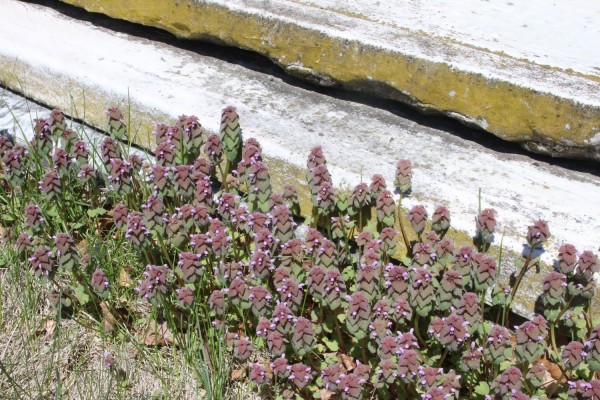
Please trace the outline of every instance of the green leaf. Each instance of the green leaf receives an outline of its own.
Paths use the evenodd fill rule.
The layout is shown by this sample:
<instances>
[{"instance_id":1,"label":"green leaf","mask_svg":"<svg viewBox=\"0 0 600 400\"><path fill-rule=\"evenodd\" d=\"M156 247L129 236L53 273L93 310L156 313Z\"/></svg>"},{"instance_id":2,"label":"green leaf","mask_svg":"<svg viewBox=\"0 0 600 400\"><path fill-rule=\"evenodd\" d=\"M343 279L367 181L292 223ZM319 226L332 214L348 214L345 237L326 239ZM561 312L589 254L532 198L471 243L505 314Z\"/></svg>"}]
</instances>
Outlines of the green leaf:
<instances>
[{"instance_id":1,"label":"green leaf","mask_svg":"<svg viewBox=\"0 0 600 400\"><path fill-rule=\"evenodd\" d=\"M346 319L346 317L345 313L339 313L337 316L337 318L340 323L344 323Z\"/></svg>"},{"instance_id":2,"label":"green leaf","mask_svg":"<svg viewBox=\"0 0 600 400\"><path fill-rule=\"evenodd\" d=\"M475 393L484 396L490 393L490 388L487 382L483 381L481 381L474 389Z\"/></svg>"},{"instance_id":3,"label":"green leaf","mask_svg":"<svg viewBox=\"0 0 600 400\"><path fill-rule=\"evenodd\" d=\"M587 361L588 366L589 366L591 371L596 372L600 372L600 362L591 358Z\"/></svg>"},{"instance_id":4,"label":"green leaf","mask_svg":"<svg viewBox=\"0 0 600 400\"><path fill-rule=\"evenodd\" d=\"M57 217L60 215L56 206L54 205L53 205L46 211L46 215L52 217Z\"/></svg>"},{"instance_id":5,"label":"green leaf","mask_svg":"<svg viewBox=\"0 0 600 400\"><path fill-rule=\"evenodd\" d=\"M77 230L87 225L82 222L76 222L71 225L71 227L73 230Z\"/></svg>"},{"instance_id":6,"label":"green leaf","mask_svg":"<svg viewBox=\"0 0 600 400\"><path fill-rule=\"evenodd\" d=\"M370 353L375 354L376 354L377 351L377 347L376 347L374 342L372 341L368 341L367 343L367 347Z\"/></svg>"},{"instance_id":7,"label":"green leaf","mask_svg":"<svg viewBox=\"0 0 600 400\"><path fill-rule=\"evenodd\" d=\"M504 362L500 363L500 371L503 371L513 365L514 364L510 361L502 361Z\"/></svg>"},{"instance_id":8,"label":"green leaf","mask_svg":"<svg viewBox=\"0 0 600 400\"><path fill-rule=\"evenodd\" d=\"M579 329L582 329L587 328L587 323L585 319L577 319L575 323L575 327Z\"/></svg>"},{"instance_id":9,"label":"green leaf","mask_svg":"<svg viewBox=\"0 0 600 400\"><path fill-rule=\"evenodd\" d=\"M326 337L323 337L322 340L329 350L333 352L337 352L339 350L339 346L336 340L330 340Z\"/></svg>"},{"instance_id":10,"label":"green leaf","mask_svg":"<svg viewBox=\"0 0 600 400\"><path fill-rule=\"evenodd\" d=\"M92 218L94 218L98 216L103 215L107 213L107 210L103 208L95 208L97 209L92 209L87 211L87 215Z\"/></svg>"},{"instance_id":11,"label":"green leaf","mask_svg":"<svg viewBox=\"0 0 600 400\"><path fill-rule=\"evenodd\" d=\"M314 309L312 309L310 313L310 320L313 321L313 322L318 320L318 317Z\"/></svg>"},{"instance_id":12,"label":"green leaf","mask_svg":"<svg viewBox=\"0 0 600 400\"><path fill-rule=\"evenodd\" d=\"M81 285L79 285L75 287L74 292L75 295L78 299L81 304L84 305L88 303L90 299L88 294L86 293L85 292L85 288Z\"/></svg>"}]
</instances>

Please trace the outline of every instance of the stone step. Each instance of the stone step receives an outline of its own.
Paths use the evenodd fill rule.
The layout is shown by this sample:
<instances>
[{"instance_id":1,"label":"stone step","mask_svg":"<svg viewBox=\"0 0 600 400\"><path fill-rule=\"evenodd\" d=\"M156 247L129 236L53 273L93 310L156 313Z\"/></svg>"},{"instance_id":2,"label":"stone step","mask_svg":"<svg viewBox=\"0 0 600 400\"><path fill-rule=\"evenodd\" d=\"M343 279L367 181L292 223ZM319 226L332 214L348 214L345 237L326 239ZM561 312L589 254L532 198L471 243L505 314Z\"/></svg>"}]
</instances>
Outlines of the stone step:
<instances>
[{"instance_id":1,"label":"stone step","mask_svg":"<svg viewBox=\"0 0 600 400\"><path fill-rule=\"evenodd\" d=\"M460 2L418 1L386 1L358 0L350 2L327 0L226 0L191 1L167 0L159 1L137 0L62 0L67 3L117 18L164 29L179 37L206 40L251 50L267 56L292 74L322 85L338 85L403 101L420 108L441 113L479 127L503 139L520 143L529 150L554 156L586 158L600 161L600 73L598 60L600 35L594 27L593 16L600 17L600 5L587 3L584 7L578 7L568 0L549 2L539 0L498 5L469 0ZM553 21L560 20L558 27Z\"/></svg>"}]
</instances>

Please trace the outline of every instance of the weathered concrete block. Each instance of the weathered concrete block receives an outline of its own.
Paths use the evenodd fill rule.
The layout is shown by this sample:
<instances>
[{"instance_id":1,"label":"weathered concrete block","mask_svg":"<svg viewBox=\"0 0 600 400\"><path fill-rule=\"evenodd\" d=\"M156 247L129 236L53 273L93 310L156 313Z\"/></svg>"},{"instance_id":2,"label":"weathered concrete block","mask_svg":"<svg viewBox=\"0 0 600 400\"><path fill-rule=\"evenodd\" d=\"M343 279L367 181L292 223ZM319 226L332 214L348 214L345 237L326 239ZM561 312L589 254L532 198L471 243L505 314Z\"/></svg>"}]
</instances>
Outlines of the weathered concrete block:
<instances>
[{"instance_id":1,"label":"weathered concrete block","mask_svg":"<svg viewBox=\"0 0 600 400\"><path fill-rule=\"evenodd\" d=\"M114 17L164 29L182 38L205 40L252 50L268 57L286 69L289 73L323 85L337 85L356 90L362 90L406 102L422 109L438 112L477 126L503 139L520 143L529 150L554 156L584 158L600 160L600 101L598 77L536 64L421 33L400 29L386 29L360 15L322 12L316 7L244 0L233 2L219 1L133 0L125 2L117 0L62 0L67 3ZM370 29L375 33L381 31L380 40L375 44L364 31Z\"/></svg>"}]
</instances>

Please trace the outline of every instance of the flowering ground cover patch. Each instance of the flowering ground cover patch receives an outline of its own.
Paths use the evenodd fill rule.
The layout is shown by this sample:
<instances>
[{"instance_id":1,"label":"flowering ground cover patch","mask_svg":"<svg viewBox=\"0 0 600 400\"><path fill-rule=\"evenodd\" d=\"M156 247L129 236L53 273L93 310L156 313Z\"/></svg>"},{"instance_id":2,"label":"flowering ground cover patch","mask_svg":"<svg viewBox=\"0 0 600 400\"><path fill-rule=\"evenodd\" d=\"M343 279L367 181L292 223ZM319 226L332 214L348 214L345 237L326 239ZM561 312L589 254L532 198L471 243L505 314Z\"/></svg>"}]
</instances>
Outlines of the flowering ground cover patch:
<instances>
[{"instance_id":1,"label":"flowering ground cover patch","mask_svg":"<svg viewBox=\"0 0 600 400\"><path fill-rule=\"evenodd\" d=\"M44 290L53 317L93 320L91 329L143 335L143 345L177 348L202 384L204 395L222 399L229 379L251 381L256 393L271 398L360 398L441 399L449 398L504 399L553 398L594 399L600 385L600 333L590 313L600 262L592 251L578 253L574 245L562 244L555 269L542 279L541 313L517 326L510 326L510 311L525 274L537 268L550 232L546 221L534 221L527 229L524 253L510 282L498 282L503 259L491 256L498 214L492 209L482 209L475 219L476 234L471 243L454 243L447 235L451 227L451 211L444 205L437 206L430 217L425 207L418 205L404 211L400 200L411 194L412 164L407 160L398 160L393 189L380 174L346 192L334 186L322 146L313 148L307 159L307 181L313 210L308 218L299 217L298 189L288 183L281 194L273 191L268 164L262 159L260 143L252 138L244 140L236 108L223 109L220 133L207 133L194 116L181 116L174 125L156 124L154 160L129 154L128 123L117 108L107 110L109 134L97 149L89 149L66 124L64 115L56 109L48 118L36 120L34 139L22 145L0 136L2 165L0 205L5 269L28 273L28 290ZM116 385L124 383L117 356L105 354L105 366ZM2 374L17 395L22 391L2 361Z\"/></svg>"}]
</instances>

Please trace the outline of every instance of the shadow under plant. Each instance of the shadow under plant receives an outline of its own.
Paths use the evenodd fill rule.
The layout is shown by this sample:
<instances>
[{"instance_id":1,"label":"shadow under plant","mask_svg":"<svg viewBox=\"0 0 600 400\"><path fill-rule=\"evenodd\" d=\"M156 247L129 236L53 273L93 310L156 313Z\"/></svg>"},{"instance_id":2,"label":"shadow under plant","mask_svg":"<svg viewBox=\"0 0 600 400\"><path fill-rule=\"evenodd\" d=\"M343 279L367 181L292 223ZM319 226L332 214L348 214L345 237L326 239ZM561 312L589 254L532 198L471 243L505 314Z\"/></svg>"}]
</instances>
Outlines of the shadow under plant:
<instances>
[{"instance_id":1,"label":"shadow under plant","mask_svg":"<svg viewBox=\"0 0 600 400\"><path fill-rule=\"evenodd\" d=\"M541 220L528 227L525 251L508 283L498 280L502 254L495 258L489 253L498 217L493 209L480 210L472 245L449 240L450 210L440 205L430 217L422 205L405 211L399 202L411 192L412 164L407 160L398 161L393 193L381 175L374 175L370 183L361 183L347 193L334 187L322 148L316 146L308 156L306 177L312 205L311 216L302 222L297 187L287 184L281 193L274 192L259 142L254 139L243 140L236 108L224 108L219 133L208 134L194 116L181 116L175 125L155 124L155 159L150 161L131 153L126 120L117 108L107 110L109 136L96 148L89 148L74 131L67 128L64 115L55 109L48 118L36 120L34 139L21 146L6 135L0 136L2 167L0 203L7 268L25 269L51 291L47 298L57 318L75 318L83 313L92 317L98 329L114 334L140 335L147 346L173 346L182 354L209 398L223 398L230 379L248 379L260 394L277 398L411 398L437 399L448 398L501 399L556 398L591 399L600 394L600 328L592 322L591 302L595 289L594 274L600 271L597 255L588 251L579 254L573 245L562 245L555 269L544 277L539 314L511 329L511 308L526 273L540 268L540 257L550 233L547 223ZM125 379L114 355L106 352L103 359L116 384ZM11 370L2 362L2 375L11 383ZM113 253L103 251L106 242L112 243ZM129 265L116 261L126 253ZM139 279L137 286L123 283Z\"/></svg>"}]
</instances>

